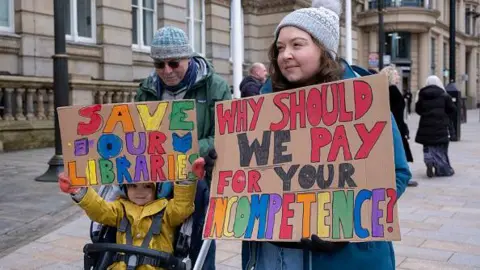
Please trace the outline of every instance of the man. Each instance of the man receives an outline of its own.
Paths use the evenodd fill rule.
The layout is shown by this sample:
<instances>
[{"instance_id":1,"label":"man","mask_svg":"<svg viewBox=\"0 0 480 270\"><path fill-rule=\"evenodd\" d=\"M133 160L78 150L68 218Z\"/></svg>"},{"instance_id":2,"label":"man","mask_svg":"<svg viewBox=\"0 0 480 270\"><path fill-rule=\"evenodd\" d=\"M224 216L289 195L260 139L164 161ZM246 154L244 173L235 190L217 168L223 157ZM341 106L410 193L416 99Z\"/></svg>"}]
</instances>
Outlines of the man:
<instances>
[{"instance_id":1,"label":"man","mask_svg":"<svg viewBox=\"0 0 480 270\"><path fill-rule=\"evenodd\" d=\"M197 129L200 155L206 163L205 168L206 174L205 181L199 181L197 185L197 192L195 202L195 209L190 258L195 262L202 244L202 230L206 212L202 207L207 207L208 203L211 172L216 155L213 142L214 132L215 101L230 100L231 94L227 82L216 73L212 65L204 58L193 53L192 48L184 31L175 27L167 26L158 30L154 35L151 46L151 57L154 61L155 71L151 73L149 77L142 81L137 92L136 101L176 100L181 99L196 99ZM202 270L208 270L215 269L215 243L213 240Z\"/></svg>"},{"instance_id":2,"label":"man","mask_svg":"<svg viewBox=\"0 0 480 270\"><path fill-rule=\"evenodd\" d=\"M267 79L267 71L265 66L261 63L254 63L249 70L249 75L244 78L240 84L241 98L246 97L255 96L260 94L260 90L264 84Z\"/></svg>"}]
</instances>

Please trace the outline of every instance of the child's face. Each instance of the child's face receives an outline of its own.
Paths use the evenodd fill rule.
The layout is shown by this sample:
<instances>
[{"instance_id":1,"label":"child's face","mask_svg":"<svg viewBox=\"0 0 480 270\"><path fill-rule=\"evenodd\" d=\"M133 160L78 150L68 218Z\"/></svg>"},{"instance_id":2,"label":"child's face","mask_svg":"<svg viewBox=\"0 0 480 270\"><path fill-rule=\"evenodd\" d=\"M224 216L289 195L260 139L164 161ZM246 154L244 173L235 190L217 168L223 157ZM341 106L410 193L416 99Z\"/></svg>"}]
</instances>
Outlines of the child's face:
<instances>
[{"instance_id":1,"label":"child's face","mask_svg":"<svg viewBox=\"0 0 480 270\"><path fill-rule=\"evenodd\" d=\"M128 184L127 187L128 193L127 191L128 199L137 205L143 206L144 205L154 200L155 198L155 185L152 183L143 183L139 184Z\"/></svg>"}]
</instances>

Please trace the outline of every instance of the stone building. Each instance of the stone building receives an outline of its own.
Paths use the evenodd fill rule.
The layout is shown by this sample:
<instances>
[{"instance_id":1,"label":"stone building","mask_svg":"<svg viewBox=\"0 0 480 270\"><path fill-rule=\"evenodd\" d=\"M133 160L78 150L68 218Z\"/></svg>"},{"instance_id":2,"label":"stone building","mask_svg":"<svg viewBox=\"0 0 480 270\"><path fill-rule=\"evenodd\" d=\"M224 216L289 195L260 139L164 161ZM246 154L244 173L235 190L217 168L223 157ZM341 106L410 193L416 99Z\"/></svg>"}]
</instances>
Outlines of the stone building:
<instances>
[{"instance_id":1,"label":"stone building","mask_svg":"<svg viewBox=\"0 0 480 270\"><path fill-rule=\"evenodd\" d=\"M211 61L219 73L232 83L231 8L230 0L66 0L69 7L66 17L68 66L70 76L71 102L75 104L101 103L127 101L133 98L132 92L140 80L152 71L152 62L149 56L149 45L155 30L167 24L181 27L188 33L194 50ZM2 140L6 149L13 149L19 145L12 142L22 131L26 138L51 137L53 110L52 82L54 45L53 0L2 0L0 4L0 105L0 149ZM385 63L395 63L402 76L402 88L414 91L420 88L428 75L433 74L448 79L448 42L449 0L385 0L386 9L385 16ZM309 6L312 1L302 0L242 0L242 41L241 47L244 71L251 62L259 61L267 63L267 50L273 39L273 31L283 16L296 9ZM457 82L463 94L467 96L469 108L477 104L477 94L479 90L480 50L480 0L458 0L457 5ZM374 62L378 47L378 20L375 1L353 0L352 31L353 63L367 67ZM345 56L345 29L342 22L340 49L341 56Z\"/></svg>"}]
</instances>

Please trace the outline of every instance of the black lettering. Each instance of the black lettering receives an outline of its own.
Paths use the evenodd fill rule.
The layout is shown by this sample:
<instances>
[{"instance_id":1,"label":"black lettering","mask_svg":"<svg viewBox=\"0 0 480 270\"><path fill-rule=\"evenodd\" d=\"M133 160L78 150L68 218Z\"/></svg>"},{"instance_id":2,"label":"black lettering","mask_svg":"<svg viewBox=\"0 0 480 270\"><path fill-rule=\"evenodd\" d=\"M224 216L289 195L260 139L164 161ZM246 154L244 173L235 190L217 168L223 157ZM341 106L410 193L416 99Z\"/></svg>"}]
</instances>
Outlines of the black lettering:
<instances>
[{"instance_id":1,"label":"black lettering","mask_svg":"<svg viewBox=\"0 0 480 270\"><path fill-rule=\"evenodd\" d=\"M306 165L301 168L301 169L299 173L298 182L299 180L299 185L304 189L308 189L312 188L315 183L315 179L317 178L316 173L315 167L311 165Z\"/></svg>"},{"instance_id":2,"label":"black lettering","mask_svg":"<svg viewBox=\"0 0 480 270\"><path fill-rule=\"evenodd\" d=\"M289 169L287 173L286 173L282 167L275 167L274 170L283 182L283 191L290 191L291 189L291 180L295 174L298 169L300 165L292 165Z\"/></svg>"},{"instance_id":3,"label":"black lettering","mask_svg":"<svg viewBox=\"0 0 480 270\"><path fill-rule=\"evenodd\" d=\"M237 134L238 145L240 154L240 167L249 167L252 157L253 153L255 153L255 157L256 159L257 165L267 165L269 156L270 139L271 135L271 131L264 131L261 145L256 138L250 146L248 138L246 133Z\"/></svg>"},{"instance_id":4,"label":"black lettering","mask_svg":"<svg viewBox=\"0 0 480 270\"><path fill-rule=\"evenodd\" d=\"M333 164L329 164L327 165L328 169L328 179L326 180L325 181L324 165L320 165L318 168L317 177L316 176L317 181L317 185L318 185L320 189L326 189L330 187L333 181L334 177L334 166Z\"/></svg>"},{"instance_id":5,"label":"black lettering","mask_svg":"<svg viewBox=\"0 0 480 270\"><path fill-rule=\"evenodd\" d=\"M288 142L290 142L291 139L290 134L290 130L283 130L279 131L275 131L274 134L274 156L273 163L276 164L290 162L292 161L292 154L283 155L283 152L287 150L287 146L283 145L283 143Z\"/></svg>"},{"instance_id":6,"label":"black lettering","mask_svg":"<svg viewBox=\"0 0 480 270\"><path fill-rule=\"evenodd\" d=\"M356 183L354 181L351 177L354 173L355 169L353 165L349 163L341 163L339 166L339 187L344 189L345 183L347 183L349 187L357 187Z\"/></svg>"}]
</instances>

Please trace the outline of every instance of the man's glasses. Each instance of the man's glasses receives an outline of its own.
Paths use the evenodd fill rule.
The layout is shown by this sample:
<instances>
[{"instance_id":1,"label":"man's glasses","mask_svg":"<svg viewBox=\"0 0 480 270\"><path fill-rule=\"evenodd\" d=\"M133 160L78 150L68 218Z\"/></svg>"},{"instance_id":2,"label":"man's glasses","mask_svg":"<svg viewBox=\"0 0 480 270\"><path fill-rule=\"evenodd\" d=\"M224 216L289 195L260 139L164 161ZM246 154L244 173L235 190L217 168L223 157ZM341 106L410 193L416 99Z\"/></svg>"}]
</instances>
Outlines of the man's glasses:
<instances>
[{"instance_id":1,"label":"man's glasses","mask_svg":"<svg viewBox=\"0 0 480 270\"><path fill-rule=\"evenodd\" d=\"M180 64L179 61L169 61L167 62L154 62L155 69L156 68L160 69L164 69L166 66L167 64L170 68L174 69L178 68Z\"/></svg>"}]
</instances>

